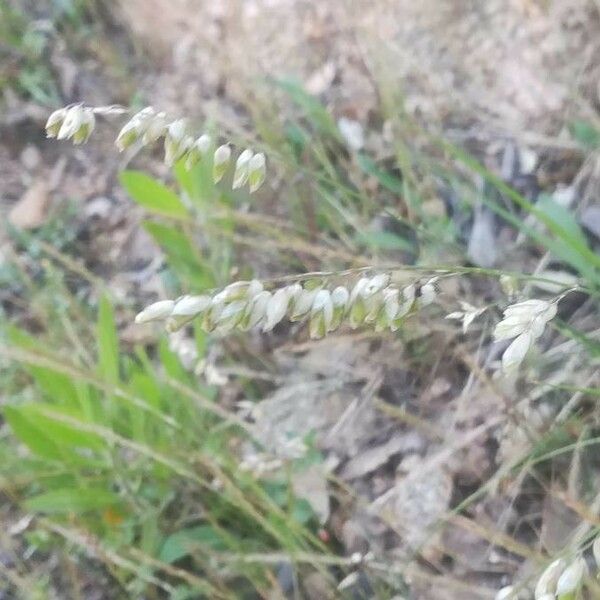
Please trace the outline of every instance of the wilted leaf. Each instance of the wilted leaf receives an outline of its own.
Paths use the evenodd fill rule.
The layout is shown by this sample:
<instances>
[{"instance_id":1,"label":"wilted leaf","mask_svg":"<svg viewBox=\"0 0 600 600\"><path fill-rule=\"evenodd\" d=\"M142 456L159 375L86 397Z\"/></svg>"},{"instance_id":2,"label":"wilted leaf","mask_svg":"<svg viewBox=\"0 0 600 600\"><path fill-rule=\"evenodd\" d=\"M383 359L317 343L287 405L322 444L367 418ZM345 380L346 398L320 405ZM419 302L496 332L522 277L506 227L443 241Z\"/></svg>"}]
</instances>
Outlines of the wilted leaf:
<instances>
[{"instance_id":1,"label":"wilted leaf","mask_svg":"<svg viewBox=\"0 0 600 600\"><path fill-rule=\"evenodd\" d=\"M37 228L46 223L47 213L51 198L48 183L44 180L36 180L27 190L12 208L8 217L10 223L16 227L27 230Z\"/></svg>"}]
</instances>

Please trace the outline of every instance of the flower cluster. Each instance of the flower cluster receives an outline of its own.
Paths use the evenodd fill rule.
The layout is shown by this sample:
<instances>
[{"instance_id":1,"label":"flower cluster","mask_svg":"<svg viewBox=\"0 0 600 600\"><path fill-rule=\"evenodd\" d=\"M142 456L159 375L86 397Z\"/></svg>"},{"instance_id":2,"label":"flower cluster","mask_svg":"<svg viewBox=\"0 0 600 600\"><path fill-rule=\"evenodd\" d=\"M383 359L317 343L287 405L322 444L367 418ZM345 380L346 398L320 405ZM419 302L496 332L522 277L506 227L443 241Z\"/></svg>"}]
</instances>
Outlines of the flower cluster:
<instances>
[{"instance_id":1,"label":"flower cluster","mask_svg":"<svg viewBox=\"0 0 600 600\"><path fill-rule=\"evenodd\" d=\"M141 323L159 320L165 320L168 331L174 331L196 318L201 318L203 328L207 331L229 332L234 329L245 331L257 327L268 332L286 318L291 321L308 320L311 339L318 339L335 330L345 321L354 329L364 324L372 325L377 332L386 329L397 330L405 318L419 308L433 302L436 295L434 279L421 284L410 284L401 289L390 283L390 275L378 274L371 277L361 277L351 289L339 285L331 290L325 287L323 280L307 280L304 285L294 283L273 291L265 290L263 284L256 280L235 282L214 295L184 296L176 300L159 301L147 307L136 316L136 322Z\"/></svg>"},{"instance_id":2,"label":"flower cluster","mask_svg":"<svg viewBox=\"0 0 600 600\"><path fill-rule=\"evenodd\" d=\"M181 159L185 159L185 167L188 171L201 161L206 160L212 155L213 178L216 184L225 176L231 162L232 154L230 146L226 144L214 148L215 142L207 133L196 137L191 134L185 119L169 120L165 112L156 111L153 107L146 107L135 114L120 130L115 143L120 152L135 145L143 146L155 143L164 137L164 160L168 167ZM60 139L72 139L75 144L81 144L88 140L95 127L95 114L122 114L125 110L118 107L106 107L94 108L78 104L56 110L51 114L46 124L47 137ZM255 153L247 148L237 158L233 180L233 188L237 189L247 184L251 193L261 187L266 177L266 161L264 153Z\"/></svg>"},{"instance_id":3,"label":"flower cluster","mask_svg":"<svg viewBox=\"0 0 600 600\"><path fill-rule=\"evenodd\" d=\"M557 303L542 300L530 299L510 306L504 310L504 318L497 325L494 331L494 337L496 341L515 338L505 351L502 357L502 363L504 371L511 371L521 363L535 342L542 334L548 322L557 314Z\"/></svg>"},{"instance_id":4,"label":"flower cluster","mask_svg":"<svg viewBox=\"0 0 600 600\"><path fill-rule=\"evenodd\" d=\"M548 565L539 578L535 586L534 595L534 600L572 600L580 589L588 572L586 562L582 556L578 556L569 563L561 558L554 561ZM520 596L516 586L508 586L498 591L495 600L517 600ZM596 565L600 567L600 536L594 540L592 548Z\"/></svg>"},{"instance_id":5,"label":"flower cluster","mask_svg":"<svg viewBox=\"0 0 600 600\"><path fill-rule=\"evenodd\" d=\"M72 139L74 144L80 144L86 142L89 138L95 127L95 119L94 110L81 104L77 104L57 110L50 115L46 124L46 129L47 137L60 140Z\"/></svg>"}]
</instances>

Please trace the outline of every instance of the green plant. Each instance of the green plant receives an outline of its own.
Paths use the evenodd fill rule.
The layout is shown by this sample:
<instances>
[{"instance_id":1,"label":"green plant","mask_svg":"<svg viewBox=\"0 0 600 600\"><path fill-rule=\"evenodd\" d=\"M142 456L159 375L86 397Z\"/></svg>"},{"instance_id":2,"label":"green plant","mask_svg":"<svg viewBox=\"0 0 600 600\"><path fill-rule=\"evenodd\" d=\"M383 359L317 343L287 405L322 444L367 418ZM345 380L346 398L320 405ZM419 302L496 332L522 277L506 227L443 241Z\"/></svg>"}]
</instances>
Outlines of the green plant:
<instances>
[{"instance_id":1,"label":"green plant","mask_svg":"<svg viewBox=\"0 0 600 600\"><path fill-rule=\"evenodd\" d=\"M343 556L321 538L321 524L312 504L294 492L293 477L323 461L310 439L284 439L277 451L267 447L244 416L217 403L215 386L200 383L163 338L150 350L139 347L127 355L120 350L117 321L133 321L132 306L116 306L102 296L94 310L80 304L69 306L62 316L75 330L68 339L47 320L42 342L61 349L78 341L74 353L50 352L26 330L7 325L2 347L13 382L4 415L13 435L29 450L24 459L7 451L4 493L23 500L26 509L37 516L34 530L63 540L64 547L98 558L129 597L161 592L173 598L220 598L265 596L278 587L277 574L291 565L292 580L316 570L331 589L343 593L360 567L369 573L371 584L382 597L407 590L402 567L372 554ZM597 298L598 261L575 221L547 197L534 206L460 150L444 144L448 154L482 176L546 228L540 232L493 200L485 200L496 213L575 270L579 277L567 284L548 277L445 264L379 264L376 259L381 251L414 249L444 231L434 250L455 244L448 223L426 221L416 175L392 172L363 152L347 157L338 127L324 108L292 81L278 83L301 109L306 122L288 123L279 133L262 124L263 138L282 140L278 155L282 168L305 178L288 200L294 224L242 209L267 178L264 152L240 151L233 169L230 145L219 143L211 125L197 138L187 122L148 108L132 116L116 138L119 150L133 154L163 138L166 163L173 168L175 187L135 170L124 171L119 178L128 195L148 213L144 228L164 251L169 265L165 286L174 300L161 298L137 314L139 324L164 319L169 330L193 326L195 363L205 359L213 341L208 333L229 334L256 326L268 332L285 320L306 320L311 338L320 338L345 325L403 332L420 318L449 317L489 338L489 317L498 321L493 335L500 341L514 339L503 352L504 371L492 369L511 384L544 332L554 327L594 349L594 338L555 319L560 302L574 291ZM505 476L544 466L559 455L574 452L578 443L567 428L557 427L453 509L457 515ZM364 231L381 206L346 178L352 160L360 173L374 178L386 193L401 195L406 205L405 234ZM98 120L127 113L122 107L91 108L78 103L55 112L48 121L48 135L81 143L90 137ZM449 312L439 288L450 280L482 277L504 284L505 294L481 307L452 296L462 310ZM272 248L293 275L256 280L247 266L238 266L240 247L265 255ZM335 266L329 271L310 271L304 264L324 256ZM44 552L44 539L30 538L33 551ZM528 298L537 284L545 298ZM243 391L252 399L256 388L248 382ZM498 305L504 309L504 319L495 318ZM241 447L252 448L245 458Z\"/></svg>"}]
</instances>

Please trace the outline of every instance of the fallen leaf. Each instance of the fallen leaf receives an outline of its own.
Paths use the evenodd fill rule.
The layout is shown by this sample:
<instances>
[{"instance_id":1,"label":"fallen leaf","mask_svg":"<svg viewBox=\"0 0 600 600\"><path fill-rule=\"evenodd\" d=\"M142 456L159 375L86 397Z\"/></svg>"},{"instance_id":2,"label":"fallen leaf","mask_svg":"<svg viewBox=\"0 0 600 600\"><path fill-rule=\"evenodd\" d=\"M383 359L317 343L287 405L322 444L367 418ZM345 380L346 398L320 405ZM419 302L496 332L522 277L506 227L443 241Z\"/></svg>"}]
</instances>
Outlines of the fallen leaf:
<instances>
[{"instance_id":1,"label":"fallen leaf","mask_svg":"<svg viewBox=\"0 0 600 600\"><path fill-rule=\"evenodd\" d=\"M8 217L10 223L17 228L28 230L37 228L45 223L51 199L48 185L45 180L39 179L33 182L33 183L12 208Z\"/></svg>"}]
</instances>

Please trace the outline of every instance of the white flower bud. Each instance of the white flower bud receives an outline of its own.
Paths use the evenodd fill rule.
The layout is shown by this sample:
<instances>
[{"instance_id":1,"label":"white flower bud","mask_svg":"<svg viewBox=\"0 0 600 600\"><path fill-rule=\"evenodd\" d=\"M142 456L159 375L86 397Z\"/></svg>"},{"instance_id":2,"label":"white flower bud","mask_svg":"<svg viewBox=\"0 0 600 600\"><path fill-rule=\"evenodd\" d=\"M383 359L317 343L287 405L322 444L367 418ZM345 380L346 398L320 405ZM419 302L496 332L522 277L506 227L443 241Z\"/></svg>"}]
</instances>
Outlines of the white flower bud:
<instances>
[{"instance_id":1,"label":"white flower bud","mask_svg":"<svg viewBox=\"0 0 600 600\"><path fill-rule=\"evenodd\" d=\"M361 293L362 297L366 299L380 291L384 289L388 285L390 278L390 276L386 274L378 274L369 279L362 289Z\"/></svg>"},{"instance_id":2,"label":"white flower bud","mask_svg":"<svg viewBox=\"0 0 600 600\"><path fill-rule=\"evenodd\" d=\"M193 144L189 150L186 159L185 167L188 171L190 170L207 155L212 145L212 141L209 135L203 133Z\"/></svg>"},{"instance_id":3,"label":"white flower bud","mask_svg":"<svg viewBox=\"0 0 600 600\"><path fill-rule=\"evenodd\" d=\"M153 303L140 312L135 318L135 323L144 323L152 321L161 320L165 319L170 316L176 303L171 300L164 300Z\"/></svg>"},{"instance_id":4,"label":"white flower bud","mask_svg":"<svg viewBox=\"0 0 600 600\"><path fill-rule=\"evenodd\" d=\"M240 323L240 328L243 330L248 330L258 325L264 318L266 313L266 309L272 296L271 292L267 291L261 291L250 299L247 306L245 314Z\"/></svg>"},{"instance_id":5,"label":"white flower bud","mask_svg":"<svg viewBox=\"0 0 600 600\"><path fill-rule=\"evenodd\" d=\"M193 143L192 138L186 135L186 123L184 119L180 119L173 122L168 126L165 137L164 150L165 148L165 157L164 161L167 166L171 166L184 155Z\"/></svg>"},{"instance_id":6,"label":"white flower bud","mask_svg":"<svg viewBox=\"0 0 600 600\"><path fill-rule=\"evenodd\" d=\"M79 128L81 124L83 116L83 108L80 104L72 107L68 109L62 124L58 132L57 137L58 140L67 139L73 136L74 134Z\"/></svg>"},{"instance_id":7,"label":"white flower bud","mask_svg":"<svg viewBox=\"0 0 600 600\"><path fill-rule=\"evenodd\" d=\"M420 307L424 307L432 304L435 300L437 294L433 279L423 285L420 289L420 293L418 301Z\"/></svg>"},{"instance_id":8,"label":"white flower bud","mask_svg":"<svg viewBox=\"0 0 600 600\"><path fill-rule=\"evenodd\" d=\"M519 335L526 330L530 322L529 318L521 316L513 316L508 318L505 318L496 325L493 334L494 339L497 341L505 339L510 339Z\"/></svg>"},{"instance_id":9,"label":"white flower bud","mask_svg":"<svg viewBox=\"0 0 600 600\"><path fill-rule=\"evenodd\" d=\"M348 306L350 295L347 289L342 286L338 286L332 291L331 296L333 307L333 318L329 330L332 331L338 328L342 321Z\"/></svg>"},{"instance_id":10,"label":"white flower bud","mask_svg":"<svg viewBox=\"0 0 600 600\"><path fill-rule=\"evenodd\" d=\"M384 290L380 290L375 293L371 295L364 299L365 309L366 309L365 322L368 323L372 323L376 322L382 310L384 299Z\"/></svg>"},{"instance_id":11,"label":"white flower bud","mask_svg":"<svg viewBox=\"0 0 600 600\"><path fill-rule=\"evenodd\" d=\"M561 558L552 562L544 571L540 577L535 588L534 596L535 600L540 600L545 594L554 594L556 590L556 585L559 578L565 567L565 562Z\"/></svg>"},{"instance_id":12,"label":"white flower bud","mask_svg":"<svg viewBox=\"0 0 600 600\"><path fill-rule=\"evenodd\" d=\"M540 300L532 299L509 306L504 311L504 318L496 326L494 330L494 340L501 340L515 338L503 355L503 370L513 369L521 363L537 338L541 336L548 322L557 314L557 304Z\"/></svg>"},{"instance_id":13,"label":"white flower bud","mask_svg":"<svg viewBox=\"0 0 600 600\"><path fill-rule=\"evenodd\" d=\"M264 288L263 283L258 280L252 279L248 285L247 290L247 298L251 298L257 295L262 292ZM293 286L290 286L290 290L291 288Z\"/></svg>"},{"instance_id":14,"label":"white flower bud","mask_svg":"<svg viewBox=\"0 0 600 600\"><path fill-rule=\"evenodd\" d=\"M504 352L502 358L502 365L504 370L508 372L514 369L523 362L525 357L533 345L534 339L531 332L526 331L513 340L513 341Z\"/></svg>"},{"instance_id":15,"label":"white flower bud","mask_svg":"<svg viewBox=\"0 0 600 600\"><path fill-rule=\"evenodd\" d=\"M296 282L291 284L287 286L288 291L290 300L290 306L293 306L296 301L304 291L302 285Z\"/></svg>"},{"instance_id":16,"label":"white flower bud","mask_svg":"<svg viewBox=\"0 0 600 600\"><path fill-rule=\"evenodd\" d=\"M211 301L211 306L203 313L202 327L205 331L209 332L213 331L222 312L226 305L224 299L223 291L213 297Z\"/></svg>"},{"instance_id":17,"label":"white flower bud","mask_svg":"<svg viewBox=\"0 0 600 600\"><path fill-rule=\"evenodd\" d=\"M504 313L505 317L518 316L524 317L530 320L536 315L544 313L549 309L550 303L542 300L535 299L532 299L511 305L505 309Z\"/></svg>"},{"instance_id":18,"label":"white flower bud","mask_svg":"<svg viewBox=\"0 0 600 600\"><path fill-rule=\"evenodd\" d=\"M350 295L349 306L350 304L349 319L349 323L352 328L355 329L363 323L367 313L367 310L364 299L364 292L370 282L370 278L361 278L354 287Z\"/></svg>"},{"instance_id":19,"label":"white flower bud","mask_svg":"<svg viewBox=\"0 0 600 600\"><path fill-rule=\"evenodd\" d=\"M263 331L270 331L285 317L289 303L289 290L286 288L281 288L274 293L268 302L265 313L265 322L263 326Z\"/></svg>"},{"instance_id":20,"label":"white flower bud","mask_svg":"<svg viewBox=\"0 0 600 600\"><path fill-rule=\"evenodd\" d=\"M237 189L243 186L248 181L249 168L249 164L253 156L253 152L248 148L241 153L236 162L234 176L232 186L233 189Z\"/></svg>"},{"instance_id":21,"label":"white flower bud","mask_svg":"<svg viewBox=\"0 0 600 600\"><path fill-rule=\"evenodd\" d=\"M260 188L264 182L266 177L266 161L264 153L257 153L250 159L248 167L248 177L250 193L254 192Z\"/></svg>"},{"instance_id":22,"label":"white flower bud","mask_svg":"<svg viewBox=\"0 0 600 600\"><path fill-rule=\"evenodd\" d=\"M225 305L216 320L216 324L218 325L218 331L223 332L230 331L235 328L242 319L247 306L247 300L236 300Z\"/></svg>"},{"instance_id":23,"label":"white flower bud","mask_svg":"<svg viewBox=\"0 0 600 600\"><path fill-rule=\"evenodd\" d=\"M55 111L50 115L48 119L45 127L46 133L48 138L56 138L60 130L63 123L68 112L68 108L62 108Z\"/></svg>"},{"instance_id":24,"label":"white flower bud","mask_svg":"<svg viewBox=\"0 0 600 600\"><path fill-rule=\"evenodd\" d=\"M559 598L564 595L570 594L574 592L579 588L586 573L586 564L584 559L580 557L573 561L563 572L558 579L556 587L556 594Z\"/></svg>"},{"instance_id":25,"label":"white flower bud","mask_svg":"<svg viewBox=\"0 0 600 600\"><path fill-rule=\"evenodd\" d=\"M251 297L259 293L263 290L263 286L261 282L257 280L253 280L249 281L240 281L230 284L221 291L218 295L224 302Z\"/></svg>"},{"instance_id":26,"label":"white flower bud","mask_svg":"<svg viewBox=\"0 0 600 600\"><path fill-rule=\"evenodd\" d=\"M216 184L222 179L226 172L231 158L231 148L227 145L221 145L215 150L213 161L213 179Z\"/></svg>"},{"instance_id":27,"label":"white flower bud","mask_svg":"<svg viewBox=\"0 0 600 600\"><path fill-rule=\"evenodd\" d=\"M376 331L381 331L389 327L392 331L396 331L399 325L396 321L400 308L399 295L399 291L397 288L389 287L381 292L382 300L382 305L377 315L375 322L376 323L375 327Z\"/></svg>"},{"instance_id":28,"label":"white flower bud","mask_svg":"<svg viewBox=\"0 0 600 600\"><path fill-rule=\"evenodd\" d=\"M201 154L204 155L208 153L212 145L212 141L211 137L207 134L203 134L196 140L195 145Z\"/></svg>"},{"instance_id":29,"label":"white flower bud","mask_svg":"<svg viewBox=\"0 0 600 600\"><path fill-rule=\"evenodd\" d=\"M346 287L342 286L338 286L332 291L331 296L334 308L341 308L346 309L349 301L350 295Z\"/></svg>"},{"instance_id":30,"label":"white flower bud","mask_svg":"<svg viewBox=\"0 0 600 600\"><path fill-rule=\"evenodd\" d=\"M413 307L415 302L416 294L416 288L414 284L410 284L402 290L402 297L400 307L398 312L396 316L396 320L400 320L409 314Z\"/></svg>"},{"instance_id":31,"label":"white flower bud","mask_svg":"<svg viewBox=\"0 0 600 600\"><path fill-rule=\"evenodd\" d=\"M201 314L211 306L212 300L210 296L206 295L195 296L185 295L181 299L177 300L171 314L174 317L193 317Z\"/></svg>"},{"instance_id":32,"label":"white flower bud","mask_svg":"<svg viewBox=\"0 0 600 600\"><path fill-rule=\"evenodd\" d=\"M293 288L292 307L290 317L290 321L298 321L309 313L313 304L315 297L320 288L312 289L313 290L302 289L299 293L296 287Z\"/></svg>"},{"instance_id":33,"label":"white flower bud","mask_svg":"<svg viewBox=\"0 0 600 600\"><path fill-rule=\"evenodd\" d=\"M142 142L145 144L150 144L156 141L165 134L168 126L167 117L165 112L160 112L156 114L151 114L138 129L140 134L142 132ZM155 113L152 108L152 113Z\"/></svg>"},{"instance_id":34,"label":"white flower bud","mask_svg":"<svg viewBox=\"0 0 600 600\"><path fill-rule=\"evenodd\" d=\"M147 131L152 120L157 116L153 107L145 107L133 116L123 127L119 133L115 142L116 146L121 152L128 148L138 141ZM165 113L159 113L163 122L166 128L166 117Z\"/></svg>"},{"instance_id":35,"label":"white flower bud","mask_svg":"<svg viewBox=\"0 0 600 600\"><path fill-rule=\"evenodd\" d=\"M310 323L309 327L311 339L319 339L325 336L331 325L333 317L333 306L331 294L328 290L322 289L316 293L311 310Z\"/></svg>"},{"instance_id":36,"label":"white flower bud","mask_svg":"<svg viewBox=\"0 0 600 600\"><path fill-rule=\"evenodd\" d=\"M137 125L133 118L123 126L119 133L115 142L115 144L120 152L121 152L128 148L132 145L138 140L139 136Z\"/></svg>"},{"instance_id":37,"label":"white flower bud","mask_svg":"<svg viewBox=\"0 0 600 600\"><path fill-rule=\"evenodd\" d=\"M67 110L66 114L56 136L58 140L67 139L73 139L74 144L79 144L87 141L93 130L95 125L95 117L91 108L86 108L81 105L75 105Z\"/></svg>"},{"instance_id":38,"label":"white flower bud","mask_svg":"<svg viewBox=\"0 0 600 600\"><path fill-rule=\"evenodd\" d=\"M84 108L81 115L81 120L79 128L73 135L73 144L79 144L87 142L95 127L95 117L92 108Z\"/></svg>"},{"instance_id":39,"label":"white flower bud","mask_svg":"<svg viewBox=\"0 0 600 600\"><path fill-rule=\"evenodd\" d=\"M381 309L383 302L383 290L389 282L390 277L386 274L379 274L367 280L360 292L360 296L363 300L365 313L364 321L368 323L372 323L376 321ZM356 307L358 300L354 302Z\"/></svg>"},{"instance_id":40,"label":"white flower bud","mask_svg":"<svg viewBox=\"0 0 600 600\"><path fill-rule=\"evenodd\" d=\"M186 123L184 119L178 119L169 124L167 131L167 135L175 142L181 143L186 135Z\"/></svg>"}]
</instances>

